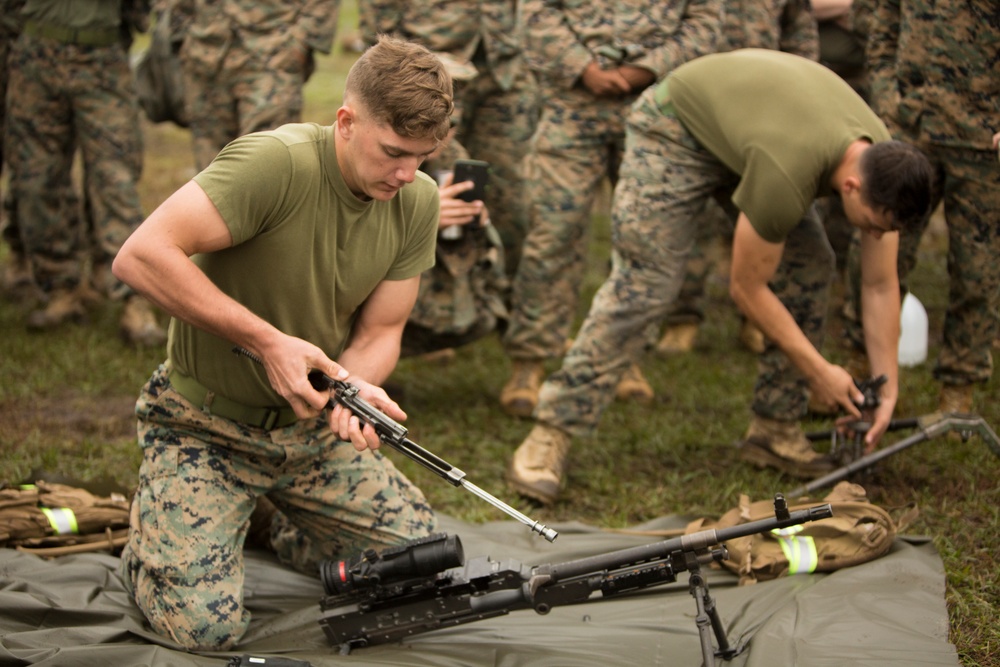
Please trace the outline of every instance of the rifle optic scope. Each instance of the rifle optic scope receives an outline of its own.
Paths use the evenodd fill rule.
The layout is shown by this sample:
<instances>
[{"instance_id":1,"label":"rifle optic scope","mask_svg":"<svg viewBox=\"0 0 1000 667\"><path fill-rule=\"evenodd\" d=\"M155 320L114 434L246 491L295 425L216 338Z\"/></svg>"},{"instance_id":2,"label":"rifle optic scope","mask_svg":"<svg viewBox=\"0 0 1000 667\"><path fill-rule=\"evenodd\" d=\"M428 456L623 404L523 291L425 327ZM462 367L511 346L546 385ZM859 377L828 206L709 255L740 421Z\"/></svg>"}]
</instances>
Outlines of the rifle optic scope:
<instances>
[{"instance_id":1,"label":"rifle optic scope","mask_svg":"<svg viewBox=\"0 0 1000 667\"><path fill-rule=\"evenodd\" d=\"M411 541L404 545L379 551L368 550L350 562L329 560L320 563L320 576L327 595L343 595L353 591L416 577L427 577L464 564L464 550L458 536L440 533Z\"/></svg>"}]
</instances>

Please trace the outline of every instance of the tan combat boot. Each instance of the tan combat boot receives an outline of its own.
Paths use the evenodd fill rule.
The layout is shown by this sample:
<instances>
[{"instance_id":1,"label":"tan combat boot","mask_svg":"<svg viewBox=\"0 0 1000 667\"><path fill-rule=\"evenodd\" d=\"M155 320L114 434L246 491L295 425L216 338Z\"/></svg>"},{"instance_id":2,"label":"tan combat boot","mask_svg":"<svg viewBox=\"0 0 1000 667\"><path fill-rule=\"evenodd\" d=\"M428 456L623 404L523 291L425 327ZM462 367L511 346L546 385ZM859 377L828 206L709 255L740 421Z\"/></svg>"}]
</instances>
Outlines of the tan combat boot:
<instances>
[{"instance_id":1,"label":"tan combat boot","mask_svg":"<svg viewBox=\"0 0 1000 667\"><path fill-rule=\"evenodd\" d=\"M4 265L2 281L3 291L13 300L24 303L29 303L35 300L40 300L44 298L35 282L31 264L24 254L11 250Z\"/></svg>"},{"instance_id":2,"label":"tan combat boot","mask_svg":"<svg viewBox=\"0 0 1000 667\"><path fill-rule=\"evenodd\" d=\"M814 451L811 444L797 422L787 422L764 418L755 415L743 440L739 445L739 455L742 460L752 463L759 468L770 467L775 468L791 476L801 478L813 478L832 471L835 467L834 461L828 456Z\"/></svg>"},{"instance_id":3,"label":"tan combat boot","mask_svg":"<svg viewBox=\"0 0 1000 667\"><path fill-rule=\"evenodd\" d=\"M566 464L566 459L570 445L570 436L560 429L539 423L532 430L516 451L507 471L507 479L516 492L545 504L553 504L558 494Z\"/></svg>"},{"instance_id":4,"label":"tan combat boot","mask_svg":"<svg viewBox=\"0 0 1000 667\"><path fill-rule=\"evenodd\" d=\"M511 376L501 391L500 400L502 410L509 415L519 417L530 417L538 402L538 396L544 373L544 368L542 360L514 360Z\"/></svg>"},{"instance_id":5,"label":"tan combat boot","mask_svg":"<svg viewBox=\"0 0 1000 667\"><path fill-rule=\"evenodd\" d=\"M642 405L647 405L651 404L655 396L654 390L644 376L640 368L637 364L631 364L619 382L616 388L616 399L623 401L634 401Z\"/></svg>"},{"instance_id":6,"label":"tan combat boot","mask_svg":"<svg viewBox=\"0 0 1000 667\"><path fill-rule=\"evenodd\" d=\"M763 333L757 326L744 317L738 339L745 349L756 354L762 354L765 348L765 338Z\"/></svg>"},{"instance_id":7,"label":"tan combat boot","mask_svg":"<svg viewBox=\"0 0 1000 667\"><path fill-rule=\"evenodd\" d=\"M50 295L44 308L33 311L28 315L26 323L28 329L36 331L52 329L60 326L68 322L80 322L86 317L86 309L75 290L63 289L58 289Z\"/></svg>"},{"instance_id":8,"label":"tan combat boot","mask_svg":"<svg viewBox=\"0 0 1000 667\"><path fill-rule=\"evenodd\" d=\"M680 323L682 324L668 325L656 347L657 352L663 355L682 354L690 352L693 348L696 340L699 329L699 324L695 323Z\"/></svg>"},{"instance_id":9,"label":"tan combat boot","mask_svg":"<svg viewBox=\"0 0 1000 667\"><path fill-rule=\"evenodd\" d=\"M137 295L133 295L127 298L124 304L119 324L121 334L125 340L137 346L152 347L162 345L166 342L167 334L157 321L151 305L146 299Z\"/></svg>"}]
</instances>

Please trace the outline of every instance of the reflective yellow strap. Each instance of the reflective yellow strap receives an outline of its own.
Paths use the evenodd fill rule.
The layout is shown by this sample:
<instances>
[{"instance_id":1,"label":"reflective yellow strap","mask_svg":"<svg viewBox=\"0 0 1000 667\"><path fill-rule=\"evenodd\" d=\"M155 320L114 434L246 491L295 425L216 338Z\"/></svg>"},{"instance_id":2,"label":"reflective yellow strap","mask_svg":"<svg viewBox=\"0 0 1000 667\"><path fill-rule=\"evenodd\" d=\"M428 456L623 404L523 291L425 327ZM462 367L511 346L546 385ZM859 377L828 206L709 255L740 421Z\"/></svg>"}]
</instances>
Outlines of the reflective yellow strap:
<instances>
[{"instance_id":1,"label":"reflective yellow strap","mask_svg":"<svg viewBox=\"0 0 1000 667\"><path fill-rule=\"evenodd\" d=\"M78 526L75 515L71 509L67 508L41 508L41 510L48 519L49 523L55 534L60 535L69 533L78 534Z\"/></svg>"},{"instance_id":2,"label":"reflective yellow strap","mask_svg":"<svg viewBox=\"0 0 1000 667\"><path fill-rule=\"evenodd\" d=\"M789 574L806 573L814 572L818 564L818 557L814 539L808 536L798 537L793 535L805 529L801 524L784 529L776 529L771 532L775 535L789 564Z\"/></svg>"}]
</instances>

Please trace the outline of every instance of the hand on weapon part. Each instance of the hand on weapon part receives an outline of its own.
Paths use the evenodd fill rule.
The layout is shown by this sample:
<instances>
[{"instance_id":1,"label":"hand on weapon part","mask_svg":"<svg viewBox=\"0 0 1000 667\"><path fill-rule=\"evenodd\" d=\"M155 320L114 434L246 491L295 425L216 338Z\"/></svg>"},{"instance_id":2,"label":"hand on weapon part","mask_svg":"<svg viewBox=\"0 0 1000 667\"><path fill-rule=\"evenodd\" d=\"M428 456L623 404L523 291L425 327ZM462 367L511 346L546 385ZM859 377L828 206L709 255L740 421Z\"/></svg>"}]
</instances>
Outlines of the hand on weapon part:
<instances>
[{"instance_id":1,"label":"hand on weapon part","mask_svg":"<svg viewBox=\"0 0 1000 667\"><path fill-rule=\"evenodd\" d=\"M837 408L846 411L851 418L859 420L862 416L858 406L863 400L863 396L859 391L853 377L843 368L833 363L825 363L819 374L810 378L810 392L815 402L821 405Z\"/></svg>"},{"instance_id":2,"label":"hand on weapon part","mask_svg":"<svg viewBox=\"0 0 1000 667\"><path fill-rule=\"evenodd\" d=\"M840 417L836 422L836 429L839 434L850 439L856 439L860 437L865 440L865 453L870 453L875 447L883 432L871 433L874 437L869 440L868 436L876 422L876 414L883 406L881 391L882 386L886 384L888 378L885 374L859 381L854 380L856 386L862 395L862 400L854 402L861 414L860 418L853 416ZM891 414L894 405L886 405Z\"/></svg>"},{"instance_id":3,"label":"hand on weapon part","mask_svg":"<svg viewBox=\"0 0 1000 667\"><path fill-rule=\"evenodd\" d=\"M307 381L305 374L311 368L326 368L330 375L345 379L349 376L348 371L329 359L320 348L302 339L292 336L282 335L279 344L265 354L259 356L238 345L233 351L253 361L264 368L270 384L279 395L286 400L299 419L309 419L317 417L327 406L329 398L321 393Z\"/></svg>"},{"instance_id":4,"label":"hand on weapon part","mask_svg":"<svg viewBox=\"0 0 1000 667\"><path fill-rule=\"evenodd\" d=\"M326 407L331 408L329 419L331 430L343 440L350 440L358 452L366 449L377 450L381 444L381 437L374 423L364 414L357 414L342 402L330 400ZM357 389L357 395L378 412L395 422L405 420L407 416L397 403L381 388L352 375L351 382ZM314 376L310 373L310 380L314 388L320 391L327 391L329 396L330 383L322 380L313 381ZM320 374L332 383L333 381L325 374Z\"/></svg>"}]
</instances>

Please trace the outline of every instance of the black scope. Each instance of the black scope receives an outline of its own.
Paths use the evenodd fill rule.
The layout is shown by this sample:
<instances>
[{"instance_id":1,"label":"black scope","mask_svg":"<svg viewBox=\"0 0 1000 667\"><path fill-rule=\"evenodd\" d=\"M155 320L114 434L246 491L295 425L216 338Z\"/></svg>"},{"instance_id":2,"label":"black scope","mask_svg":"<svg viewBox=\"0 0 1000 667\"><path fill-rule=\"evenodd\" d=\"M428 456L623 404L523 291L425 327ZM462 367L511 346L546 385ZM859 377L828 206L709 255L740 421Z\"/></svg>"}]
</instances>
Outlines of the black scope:
<instances>
[{"instance_id":1,"label":"black scope","mask_svg":"<svg viewBox=\"0 0 1000 667\"><path fill-rule=\"evenodd\" d=\"M464 562L464 552L459 536L439 533L379 552L368 550L350 562L330 560L320 562L320 577L327 595L343 595L359 589L363 589L416 577L424 577L436 574L450 568L461 566Z\"/></svg>"}]
</instances>

